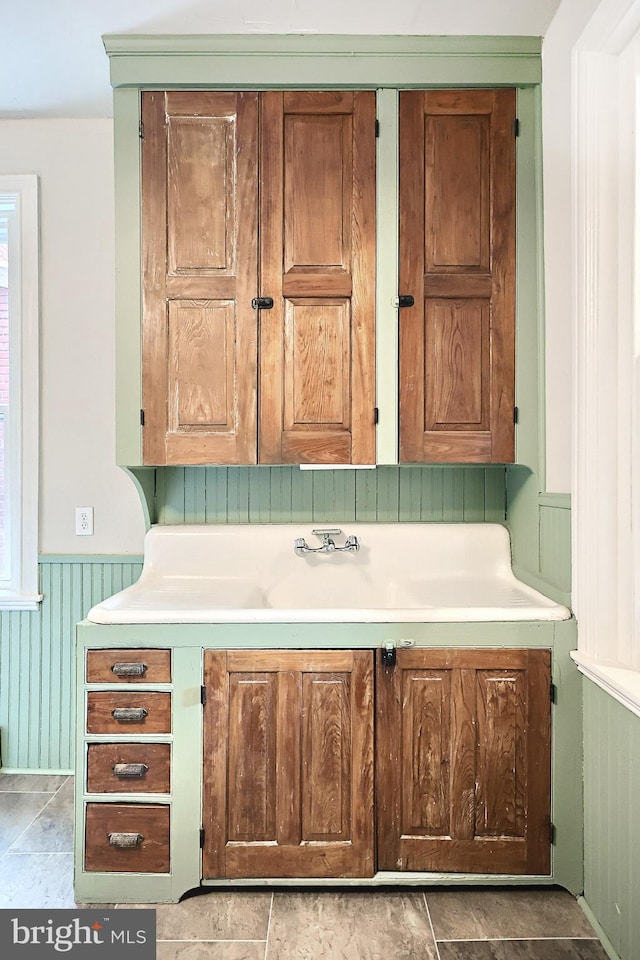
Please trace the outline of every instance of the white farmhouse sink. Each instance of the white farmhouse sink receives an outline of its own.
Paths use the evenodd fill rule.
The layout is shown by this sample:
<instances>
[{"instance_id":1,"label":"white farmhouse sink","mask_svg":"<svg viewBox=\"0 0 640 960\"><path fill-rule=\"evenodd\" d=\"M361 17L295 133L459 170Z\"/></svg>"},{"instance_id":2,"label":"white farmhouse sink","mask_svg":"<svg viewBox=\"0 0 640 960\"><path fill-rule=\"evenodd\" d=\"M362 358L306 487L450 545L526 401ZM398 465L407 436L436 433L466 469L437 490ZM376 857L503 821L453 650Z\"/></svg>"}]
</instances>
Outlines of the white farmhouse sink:
<instances>
[{"instance_id":1,"label":"white farmhouse sink","mask_svg":"<svg viewBox=\"0 0 640 960\"><path fill-rule=\"evenodd\" d=\"M87 619L96 623L345 622L408 622L560 620L570 618L570 611L515 578L512 571L508 530L498 524L391 523L375 524L345 522L340 524L226 525L155 526L146 534L143 569L138 582L90 609ZM343 546L347 535L356 535L361 546L357 552L295 554L294 541L302 537L310 547L320 546L323 540L311 531L341 526L342 532L333 538L337 547Z\"/></svg>"}]
</instances>

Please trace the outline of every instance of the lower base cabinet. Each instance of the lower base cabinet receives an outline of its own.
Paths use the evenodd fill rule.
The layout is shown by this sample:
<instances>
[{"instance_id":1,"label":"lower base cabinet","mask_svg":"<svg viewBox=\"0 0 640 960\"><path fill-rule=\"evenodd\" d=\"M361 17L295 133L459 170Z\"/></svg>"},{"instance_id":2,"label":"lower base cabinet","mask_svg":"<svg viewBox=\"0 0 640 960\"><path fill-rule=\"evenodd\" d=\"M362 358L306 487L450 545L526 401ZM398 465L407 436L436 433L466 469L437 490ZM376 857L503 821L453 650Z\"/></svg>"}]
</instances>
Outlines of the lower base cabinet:
<instances>
[{"instance_id":1,"label":"lower base cabinet","mask_svg":"<svg viewBox=\"0 0 640 960\"><path fill-rule=\"evenodd\" d=\"M77 889L82 899L108 901L128 873L125 901L141 897L133 881L143 878L149 899L174 899L198 882L269 878L374 878L378 872L486 875L549 877L551 873L551 651L545 648L405 647L398 649L227 650L193 646L189 648L88 650L87 673L79 667L79 698L85 705L78 757ZM163 658L157 678L145 679L160 652ZM197 685L202 682L202 708Z\"/></svg>"},{"instance_id":2,"label":"lower base cabinet","mask_svg":"<svg viewBox=\"0 0 640 960\"><path fill-rule=\"evenodd\" d=\"M487 874L544 875L550 873L550 793L551 789L550 658L549 650L401 649L393 667L378 663L376 679L376 804L378 869L383 870L480 873Z\"/></svg>"},{"instance_id":3,"label":"lower base cabinet","mask_svg":"<svg viewBox=\"0 0 640 960\"><path fill-rule=\"evenodd\" d=\"M385 664L380 651L374 672L374 651L258 652L205 651L204 776L203 878L290 877L370 877L375 870L529 875L550 873L550 651L520 649L401 649Z\"/></svg>"},{"instance_id":4,"label":"lower base cabinet","mask_svg":"<svg viewBox=\"0 0 640 960\"><path fill-rule=\"evenodd\" d=\"M369 651L206 651L204 657L205 700L204 717L204 821L203 878L279 877L371 877L374 871L373 722L373 653Z\"/></svg>"}]
</instances>

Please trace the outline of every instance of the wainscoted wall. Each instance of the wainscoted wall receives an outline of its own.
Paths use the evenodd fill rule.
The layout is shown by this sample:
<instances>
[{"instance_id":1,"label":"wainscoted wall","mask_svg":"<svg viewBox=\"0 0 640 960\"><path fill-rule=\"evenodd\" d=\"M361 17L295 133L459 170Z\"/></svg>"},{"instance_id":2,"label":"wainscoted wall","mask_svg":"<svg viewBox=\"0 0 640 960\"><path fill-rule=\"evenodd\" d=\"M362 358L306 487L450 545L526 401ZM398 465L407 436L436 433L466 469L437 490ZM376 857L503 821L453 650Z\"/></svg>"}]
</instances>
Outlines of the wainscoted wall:
<instances>
[{"instance_id":1,"label":"wainscoted wall","mask_svg":"<svg viewBox=\"0 0 640 960\"><path fill-rule=\"evenodd\" d=\"M74 628L77 622L85 617L91 606L133 582L140 576L141 559L132 557L107 557L45 556L40 561L40 591L45 596L37 612L3 612L0 616L0 748L3 768L7 770L28 770L33 769L71 771L73 763Z\"/></svg>"},{"instance_id":2,"label":"wainscoted wall","mask_svg":"<svg viewBox=\"0 0 640 960\"><path fill-rule=\"evenodd\" d=\"M584 785L585 807L585 901L621 960L637 960L640 948L640 819L637 812L640 793L640 719L589 680L584 678Z\"/></svg>"},{"instance_id":3,"label":"wainscoted wall","mask_svg":"<svg viewBox=\"0 0 640 960\"><path fill-rule=\"evenodd\" d=\"M505 467L479 467L385 466L372 470L328 470L304 471L296 467L169 467L156 469L155 516L159 523L291 522L402 521L505 521Z\"/></svg>"}]
</instances>

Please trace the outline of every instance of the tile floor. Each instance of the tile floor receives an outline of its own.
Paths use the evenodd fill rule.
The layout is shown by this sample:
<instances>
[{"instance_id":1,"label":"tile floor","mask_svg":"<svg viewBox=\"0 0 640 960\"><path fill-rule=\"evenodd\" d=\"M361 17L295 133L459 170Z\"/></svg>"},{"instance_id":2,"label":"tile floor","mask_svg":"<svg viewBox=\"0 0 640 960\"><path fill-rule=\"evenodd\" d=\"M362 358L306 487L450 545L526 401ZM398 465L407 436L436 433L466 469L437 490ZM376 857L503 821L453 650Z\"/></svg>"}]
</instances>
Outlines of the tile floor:
<instances>
[{"instance_id":1,"label":"tile floor","mask_svg":"<svg viewBox=\"0 0 640 960\"><path fill-rule=\"evenodd\" d=\"M203 891L175 905L157 905L157 960L606 960L605 953L577 903L567 891L514 888L476 888L445 890L428 887L343 891L301 889ZM72 852L73 795L71 777L40 775L0 775L0 908L74 908Z\"/></svg>"}]
</instances>

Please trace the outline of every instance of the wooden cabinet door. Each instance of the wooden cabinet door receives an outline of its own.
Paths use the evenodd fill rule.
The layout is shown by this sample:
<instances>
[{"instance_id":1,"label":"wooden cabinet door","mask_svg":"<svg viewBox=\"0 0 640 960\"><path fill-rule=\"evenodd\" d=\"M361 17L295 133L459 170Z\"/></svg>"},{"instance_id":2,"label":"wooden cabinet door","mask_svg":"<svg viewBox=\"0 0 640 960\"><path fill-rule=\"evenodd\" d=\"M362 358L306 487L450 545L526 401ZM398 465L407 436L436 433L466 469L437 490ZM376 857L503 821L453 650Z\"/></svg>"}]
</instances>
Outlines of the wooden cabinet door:
<instances>
[{"instance_id":1,"label":"wooden cabinet door","mask_svg":"<svg viewBox=\"0 0 640 960\"><path fill-rule=\"evenodd\" d=\"M206 700L204 712L204 823L203 877L365 877L373 875L373 656L371 651L206 651L204 665Z\"/></svg>"},{"instance_id":2,"label":"wooden cabinet door","mask_svg":"<svg viewBox=\"0 0 640 960\"><path fill-rule=\"evenodd\" d=\"M142 149L143 332L143 462L149 464L256 463L257 316L250 303L257 293L257 147L258 97L257 93L177 92L142 93L143 142Z\"/></svg>"},{"instance_id":3,"label":"wooden cabinet door","mask_svg":"<svg viewBox=\"0 0 640 960\"><path fill-rule=\"evenodd\" d=\"M261 314L260 341L260 463L375 463L375 365L374 346L375 314L375 92L270 92L262 94L261 109L260 251L261 259L261 294L274 298L274 308Z\"/></svg>"},{"instance_id":4,"label":"wooden cabinet door","mask_svg":"<svg viewBox=\"0 0 640 960\"><path fill-rule=\"evenodd\" d=\"M397 651L397 666L386 668L379 662L376 680L376 795L379 868L391 870L549 875L550 869L550 653L546 650L411 649Z\"/></svg>"},{"instance_id":5,"label":"wooden cabinet door","mask_svg":"<svg viewBox=\"0 0 640 960\"><path fill-rule=\"evenodd\" d=\"M404 462L511 462L514 458L515 229L515 90L401 91L400 97L400 294L414 296L415 306L400 309L400 460Z\"/></svg>"}]
</instances>

